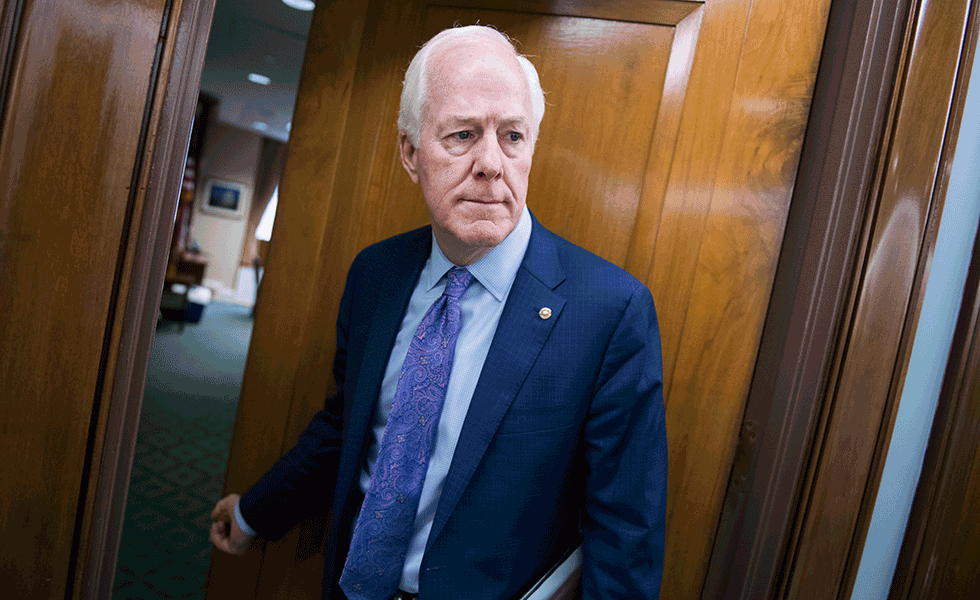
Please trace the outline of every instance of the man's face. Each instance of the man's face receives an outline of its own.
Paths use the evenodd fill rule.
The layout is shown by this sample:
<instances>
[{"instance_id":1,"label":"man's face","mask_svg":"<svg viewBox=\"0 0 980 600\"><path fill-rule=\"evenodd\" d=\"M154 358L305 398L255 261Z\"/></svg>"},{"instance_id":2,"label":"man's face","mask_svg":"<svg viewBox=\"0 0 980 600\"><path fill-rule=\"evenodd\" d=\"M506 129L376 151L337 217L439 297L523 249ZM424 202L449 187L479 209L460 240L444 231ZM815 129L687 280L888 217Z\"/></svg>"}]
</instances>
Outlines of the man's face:
<instances>
[{"instance_id":1,"label":"man's face","mask_svg":"<svg viewBox=\"0 0 980 600\"><path fill-rule=\"evenodd\" d=\"M400 142L402 162L414 182L420 183L429 210L436 239L447 258L460 265L471 264L501 242L517 226L525 204L532 154L530 94L520 67L512 53L497 44L447 43L435 48L428 67L428 101L424 111L418 149L404 135Z\"/></svg>"}]
</instances>

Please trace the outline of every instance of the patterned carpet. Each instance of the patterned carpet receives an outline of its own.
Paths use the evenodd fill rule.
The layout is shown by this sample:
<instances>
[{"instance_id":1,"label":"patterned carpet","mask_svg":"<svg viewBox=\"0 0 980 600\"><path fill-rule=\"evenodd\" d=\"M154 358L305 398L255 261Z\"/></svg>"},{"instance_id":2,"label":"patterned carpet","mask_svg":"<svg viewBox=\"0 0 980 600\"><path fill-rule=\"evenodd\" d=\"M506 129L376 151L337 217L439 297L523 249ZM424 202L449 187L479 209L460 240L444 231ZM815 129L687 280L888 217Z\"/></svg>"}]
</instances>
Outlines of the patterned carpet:
<instances>
[{"instance_id":1,"label":"patterned carpet","mask_svg":"<svg viewBox=\"0 0 980 600\"><path fill-rule=\"evenodd\" d=\"M252 323L249 308L212 301L205 309L201 323L180 328L172 323L158 328L151 354L112 600L203 599L211 548L207 537L210 510L220 496Z\"/></svg>"}]
</instances>

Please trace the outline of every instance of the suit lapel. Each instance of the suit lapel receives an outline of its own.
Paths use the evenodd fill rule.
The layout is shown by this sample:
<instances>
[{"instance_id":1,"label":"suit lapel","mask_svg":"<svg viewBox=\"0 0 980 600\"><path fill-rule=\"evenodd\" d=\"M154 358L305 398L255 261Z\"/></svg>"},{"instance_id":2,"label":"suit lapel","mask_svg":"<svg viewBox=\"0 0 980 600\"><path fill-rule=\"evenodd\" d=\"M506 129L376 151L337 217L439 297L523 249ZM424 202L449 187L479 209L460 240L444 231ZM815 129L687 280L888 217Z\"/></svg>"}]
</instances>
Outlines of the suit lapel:
<instances>
[{"instance_id":1,"label":"suit lapel","mask_svg":"<svg viewBox=\"0 0 980 600\"><path fill-rule=\"evenodd\" d=\"M559 316L565 301L553 291L565 278L554 244L547 232L535 220L529 245L510 292L467 413L440 499L427 544L427 549L443 528L482 459L500 423L523 384ZM538 312L545 306L553 311L548 319L542 318Z\"/></svg>"},{"instance_id":2,"label":"suit lapel","mask_svg":"<svg viewBox=\"0 0 980 600\"><path fill-rule=\"evenodd\" d=\"M427 227L418 234L426 236L425 243L411 244L410 248L420 248L425 251L414 252L404 251L391 256L390 271L379 274L372 282L377 284L378 290L373 296L374 311L367 329L368 335L353 398L349 399L350 413L347 432L344 437L346 445L344 455L357 457L356 468L364 461L361 455L374 414L381 384L390 354L412 293L430 252L431 234ZM404 273L405 277L389 277L388 273Z\"/></svg>"}]
</instances>

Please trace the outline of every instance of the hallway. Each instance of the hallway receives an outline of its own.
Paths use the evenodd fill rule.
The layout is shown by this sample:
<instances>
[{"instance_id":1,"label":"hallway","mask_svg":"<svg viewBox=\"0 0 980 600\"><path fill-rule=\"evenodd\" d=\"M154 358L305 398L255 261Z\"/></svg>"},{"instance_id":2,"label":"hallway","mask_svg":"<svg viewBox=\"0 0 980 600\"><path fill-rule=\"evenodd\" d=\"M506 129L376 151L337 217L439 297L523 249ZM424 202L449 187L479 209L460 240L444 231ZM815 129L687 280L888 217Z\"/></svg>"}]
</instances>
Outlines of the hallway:
<instances>
[{"instance_id":1,"label":"hallway","mask_svg":"<svg viewBox=\"0 0 980 600\"><path fill-rule=\"evenodd\" d=\"M221 494L246 355L252 328L250 307L213 301L206 307L200 323L178 330L177 324L165 324L156 330L148 372L113 594L114 600L203 599L211 548L207 535L210 509Z\"/></svg>"}]
</instances>

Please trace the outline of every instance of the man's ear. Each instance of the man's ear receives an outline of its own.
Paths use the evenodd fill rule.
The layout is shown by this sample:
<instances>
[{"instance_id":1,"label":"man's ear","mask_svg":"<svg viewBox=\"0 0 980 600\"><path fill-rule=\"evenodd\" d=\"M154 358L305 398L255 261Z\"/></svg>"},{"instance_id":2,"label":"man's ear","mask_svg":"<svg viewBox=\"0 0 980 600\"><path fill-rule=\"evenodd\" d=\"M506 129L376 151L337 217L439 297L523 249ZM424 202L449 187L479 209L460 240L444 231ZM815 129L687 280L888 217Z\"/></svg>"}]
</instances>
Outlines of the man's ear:
<instances>
[{"instance_id":1,"label":"man's ear","mask_svg":"<svg viewBox=\"0 0 980 600\"><path fill-rule=\"evenodd\" d=\"M399 140L399 145L401 161L403 166L414 183L419 183L417 160L418 159L417 150L412 144L406 134L401 134Z\"/></svg>"}]
</instances>

